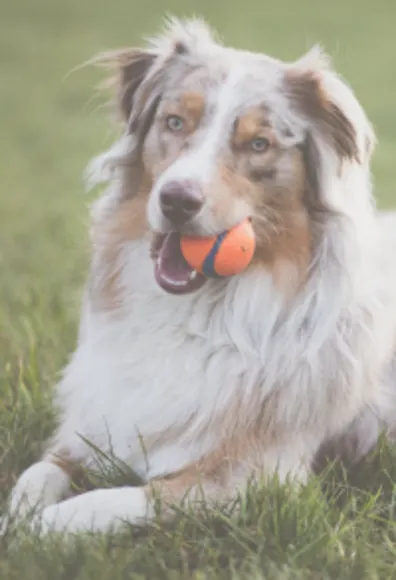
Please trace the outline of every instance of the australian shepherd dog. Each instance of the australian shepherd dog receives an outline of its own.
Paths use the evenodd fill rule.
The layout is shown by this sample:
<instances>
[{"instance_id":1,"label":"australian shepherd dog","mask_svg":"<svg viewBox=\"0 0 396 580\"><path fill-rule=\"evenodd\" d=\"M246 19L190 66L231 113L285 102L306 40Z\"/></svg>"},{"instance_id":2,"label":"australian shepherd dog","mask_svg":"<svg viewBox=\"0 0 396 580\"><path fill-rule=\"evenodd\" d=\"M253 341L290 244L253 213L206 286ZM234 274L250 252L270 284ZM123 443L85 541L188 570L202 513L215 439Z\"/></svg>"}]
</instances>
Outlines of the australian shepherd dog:
<instances>
[{"instance_id":1,"label":"australian shepherd dog","mask_svg":"<svg viewBox=\"0 0 396 580\"><path fill-rule=\"evenodd\" d=\"M373 129L353 92L333 70L326 56L316 47L293 63L221 45L203 21L170 21L164 33L142 47L101 54L100 61L108 66L123 133L111 148L92 161L88 168L90 183L108 183L92 210L92 251L89 276L83 303L77 347L56 387L59 424L41 459L21 475L10 498L10 516L21 519L35 506L29 526L36 531L103 531L119 529L123 522L142 524L155 517L155 497L160 493L165 507L186 500L193 504L238 498L252 478L262 480L275 475L304 484L321 449L332 442L353 459L361 458L375 444L382 430L391 437L396 423L396 218L376 209L372 194L370 160L375 143ZM249 217L256 237L255 255L243 274L211 280L188 266L180 252L180 236L214 237ZM141 486L94 490L72 497L71 482L78 469L96 469L95 449L112 454L128 465L145 481Z\"/></svg>"}]
</instances>

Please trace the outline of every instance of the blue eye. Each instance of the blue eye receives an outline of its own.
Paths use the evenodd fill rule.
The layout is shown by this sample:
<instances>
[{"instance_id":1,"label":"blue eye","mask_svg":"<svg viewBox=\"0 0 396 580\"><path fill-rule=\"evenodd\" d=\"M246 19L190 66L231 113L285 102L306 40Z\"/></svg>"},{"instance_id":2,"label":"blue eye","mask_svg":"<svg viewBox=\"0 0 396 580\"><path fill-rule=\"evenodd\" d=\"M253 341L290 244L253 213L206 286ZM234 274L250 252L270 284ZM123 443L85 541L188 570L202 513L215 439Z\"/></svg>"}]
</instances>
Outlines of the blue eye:
<instances>
[{"instance_id":1,"label":"blue eye","mask_svg":"<svg viewBox=\"0 0 396 580\"><path fill-rule=\"evenodd\" d=\"M251 149L255 152L260 153L264 152L269 148L270 144L269 140L263 137L259 137L254 139L253 139L250 144Z\"/></svg>"},{"instance_id":2,"label":"blue eye","mask_svg":"<svg viewBox=\"0 0 396 580\"><path fill-rule=\"evenodd\" d=\"M169 115L166 119L166 124L167 128L173 132L178 132L182 130L184 126L184 122L182 118L176 115Z\"/></svg>"}]
</instances>

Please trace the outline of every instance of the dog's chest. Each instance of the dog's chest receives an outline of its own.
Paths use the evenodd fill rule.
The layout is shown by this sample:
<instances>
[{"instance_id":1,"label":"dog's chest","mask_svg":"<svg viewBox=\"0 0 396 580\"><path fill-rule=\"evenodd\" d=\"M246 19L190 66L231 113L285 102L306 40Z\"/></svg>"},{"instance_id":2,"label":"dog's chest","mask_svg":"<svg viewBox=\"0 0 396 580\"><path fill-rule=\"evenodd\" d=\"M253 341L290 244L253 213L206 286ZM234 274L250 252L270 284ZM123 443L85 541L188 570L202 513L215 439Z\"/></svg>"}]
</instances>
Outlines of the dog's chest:
<instances>
[{"instance_id":1,"label":"dog's chest","mask_svg":"<svg viewBox=\"0 0 396 580\"><path fill-rule=\"evenodd\" d=\"M59 388L66 419L65 428L77 430L101 448L110 449L118 457L133 464L142 473L148 460L150 475L166 470L166 465L171 461L172 467L196 460L214 446L214 439L219 437L218 424L221 417L236 404L237 397L248 397L263 372L259 349L262 345L260 334L249 313L250 296L245 305L245 312L239 312L238 307L218 285L209 286L201 295L179 298L166 295L155 287L151 272L143 272L140 283L136 283L123 311L110 315L91 314L86 317L81 342Z\"/></svg>"},{"instance_id":2,"label":"dog's chest","mask_svg":"<svg viewBox=\"0 0 396 580\"><path fill-rule=\"evenodd\" d=\"M169 466L175 471L207 454L224 435L221 425L223 416L239 412L241 405L247 425L259 414L263 430L268 423L277 433L313 429L319 434L335 431L351 419L365 397L363 375L375 377L378 367L369 338L356 331L348 324L334 329L319 350L317 340L303 331L297 311L286 317L281 298L262 270L252 270L240 277L223 282L208 283L198 294L180 297L169 296L156 287L150 262L141 258L140 249L135 260L131 258L122 281L126 291L121 308L114 313L85 313L80 343L59 389L64 418L61 430L64 438L76 440L76 433L82 434L103 450L109 450L143 474L146 469L151 477L166 472ZM358 359L374 363L357 366L354 361ZM322 324L316 332L322 338Z\"/></svg>"}]
</instances>

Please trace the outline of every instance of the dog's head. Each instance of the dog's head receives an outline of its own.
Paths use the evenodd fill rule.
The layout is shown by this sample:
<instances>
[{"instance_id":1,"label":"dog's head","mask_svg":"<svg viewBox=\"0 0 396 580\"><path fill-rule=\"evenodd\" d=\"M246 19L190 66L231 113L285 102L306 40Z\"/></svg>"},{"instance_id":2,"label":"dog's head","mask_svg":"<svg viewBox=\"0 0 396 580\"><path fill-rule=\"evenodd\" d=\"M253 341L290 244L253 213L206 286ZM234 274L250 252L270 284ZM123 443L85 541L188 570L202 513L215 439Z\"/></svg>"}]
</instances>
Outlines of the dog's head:
<instances>
[{"instance_id":1,"label":"dog's head","mask_svg":"<svg viewBox=\"0 0 396 580\"><path fill-rule=\"evenodd\" d=\"M353 206L353 194L347 191L348 170L359 171L366 176L374 139L369 123L352 92L330 68L323 54L316 48L294 63L285 63L264 55L226 48L215 41L207 27L201 21L173 22L166 33L143 49L124 50L104 57L116 67L118 107L125 127L125 137L105 159L108 164L126 168L122 175L123 184L117 203L121 204L136 195L146 200L148 223L155 235L154 260L166 252L164 271L157 273L158 281L169 291L189 291L199 286L204 280L183 269L177 239L178 235L211 236L230 228L246 218L251 218L257 241L255 261L261 262L275 273L287 262L301 265L301 273L307 270L312 257L312 248L321 223L329 216Z\"/></svg>"}]
</instances>

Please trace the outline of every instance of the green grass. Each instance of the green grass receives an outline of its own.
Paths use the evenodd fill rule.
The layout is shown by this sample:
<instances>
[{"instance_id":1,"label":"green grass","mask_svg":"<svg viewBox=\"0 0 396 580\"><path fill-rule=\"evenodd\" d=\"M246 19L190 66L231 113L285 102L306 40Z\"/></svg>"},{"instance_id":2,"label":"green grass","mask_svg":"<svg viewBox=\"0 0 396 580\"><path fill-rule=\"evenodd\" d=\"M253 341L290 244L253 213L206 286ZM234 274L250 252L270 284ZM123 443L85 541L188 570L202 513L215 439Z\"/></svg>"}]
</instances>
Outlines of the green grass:
<instances>
[{"instance_id":1,"label":"green grass","mask_svg":"<svg viewBox=\"0 0 396 580\"><path fill-rule=\"evenodd\" d=\"M351 82L373 121L380 139L373 166L379 204L389 206L395 203L396 115L394 100L396 89L394 24L396 20L396 4L390 0L365 1L357 0L292 0L233 2L170 0L165 4L158 0L96 2L92 0L1 0L0 5L0 499L2 505L18 473L39 455L40 443L50 432L53 421L50 402L51 387L74 345L80 296L87 265L87 197L83 195L81 174L88 159L112 141L105 110L93 87L100 81L97 72L87 69L68 75L70 70L103 49L138 43L140 36L155 31L165 11L179 15L204 14L219 30L226 42L292 59L318 41L331 53L338 69ZM157 524L146 532L131 529L119 536L81 539L70 542L52 539L45 542L27 538L21 546L8 538L0 544L0 578L43 580L147 578L151 579L291 579L396 578L395 509L396 454L385 447L348 479L334 472L296 493L273 484L267 489L251 490L239 513L231 516L229 508L197 517L180 511L173 524Z\"/></svg>"}]
</instances>

